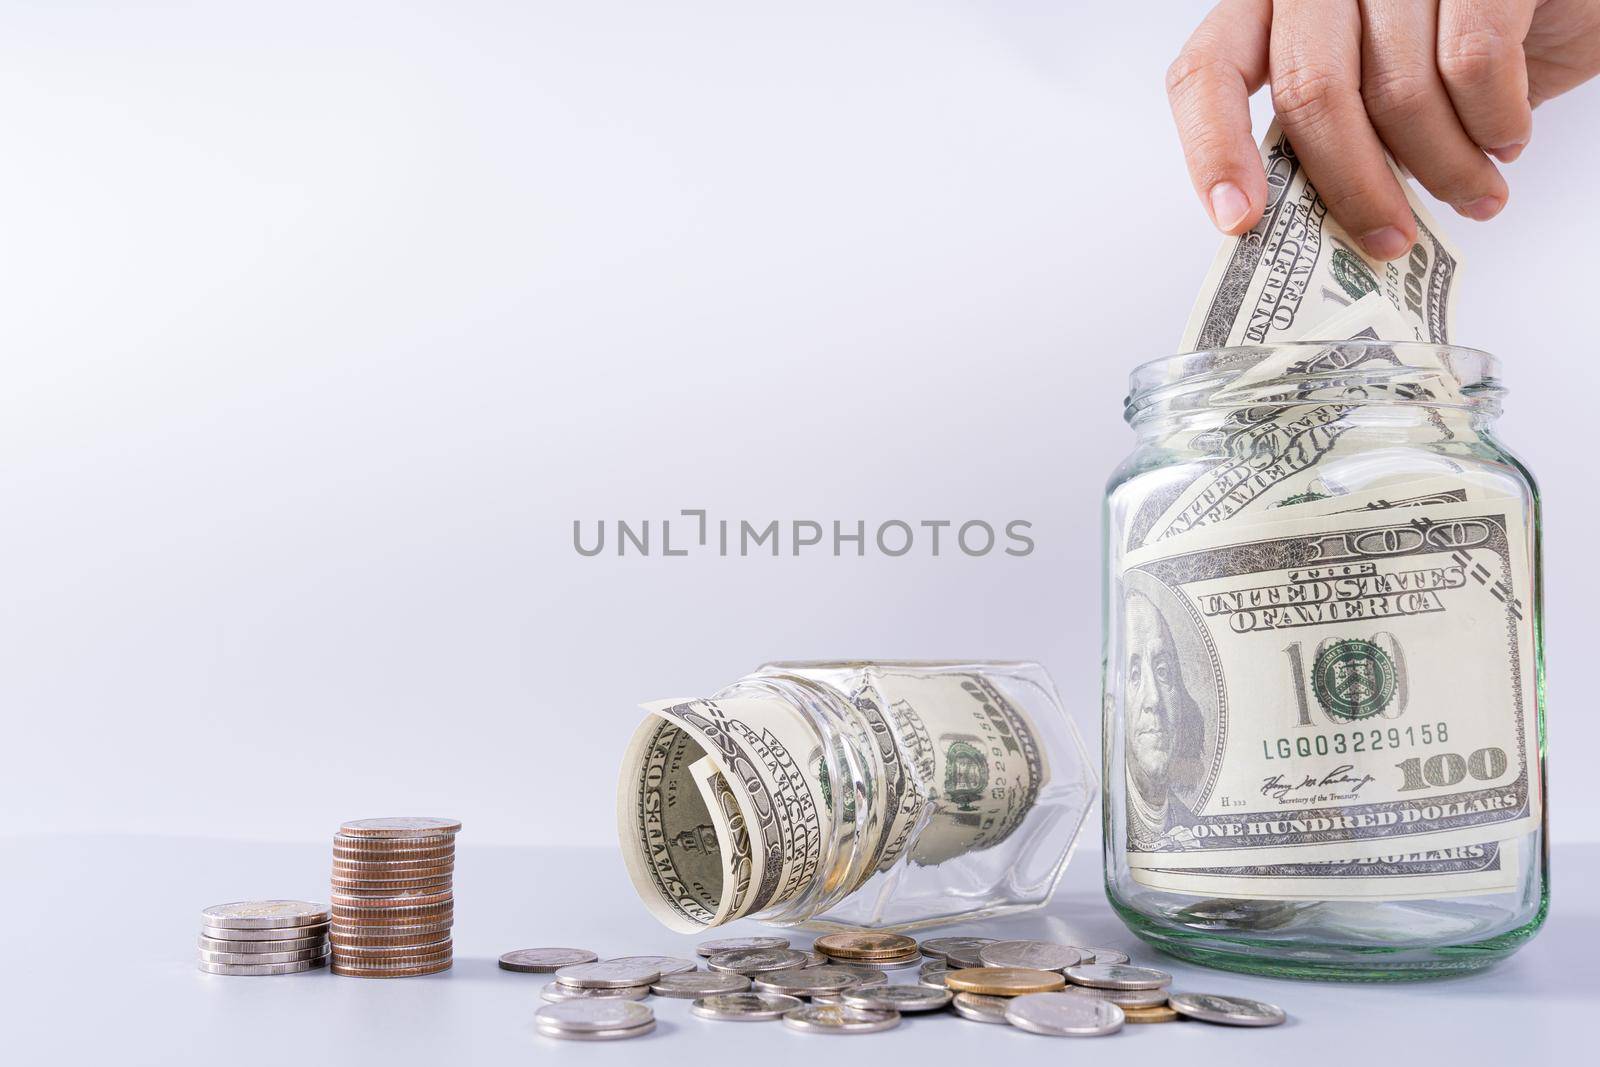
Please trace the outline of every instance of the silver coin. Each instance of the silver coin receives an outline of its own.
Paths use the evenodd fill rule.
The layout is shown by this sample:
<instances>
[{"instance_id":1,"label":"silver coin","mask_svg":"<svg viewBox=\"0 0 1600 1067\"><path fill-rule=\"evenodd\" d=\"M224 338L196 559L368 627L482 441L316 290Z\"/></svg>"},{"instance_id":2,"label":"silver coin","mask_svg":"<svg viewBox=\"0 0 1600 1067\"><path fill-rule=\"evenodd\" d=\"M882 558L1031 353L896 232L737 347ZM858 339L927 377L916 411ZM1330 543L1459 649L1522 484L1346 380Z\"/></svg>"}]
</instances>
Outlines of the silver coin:
<instances>
[{"instance_id":1,"label":"silver coin","mask_svg":"<svg viewBox=\"0 0 1600 1067\"><path fill-rule=\"evenodd\" d=\"M257 955L299 951L325 947L328 943L326 936L307 937L289 940L242 940L222 939L203 936L197 938L197 947L203 951Z\"/></svg>"},{"instance_id":2,"label":"silver coin","mask_svg":"<svg viewBox=\"0 0 1600 1067\"><path fill-rule=\"evenodd\" d=\"M813 949L804 949L796 951L802 951L808 958L808 966L817 966L826 965L834 961L829 957Z\"/></svg>"},{"instance_id":3,"label":"silver coin","mask_svg":"<svg viewBox=\"0 0 1600 1067\"><path fill-rule=\"evenodd\" d=\"M888 968L893 969L920 965L927 959L918 952L911 952L899 957L884 959L877 959L870 961L872 966L878 968ZM837 959L832 962L841 962Z\"/></svg>"},{"instance_id":4,"label":"silver coin","mask_svg":"<svg viewBox=\"0 0 1600 1067\"><path fill-rule=\"evenodd\" d=\"M687 973L697 971L700 965L694 960L684 958L665 956L642 955L614 958L604 961L613 964L632 964L644 967L653 967L663 976Z\"/></svg>"},{"instance_id":5,"label":"silver coin","mask_svg":"<svg viewBox=\"0 0 1600 1067\"><path fill-rule=\"evenodd\" d=\"M947 948L944 958L950 970L980 967L984 965L978 955L983 945L963 945Z\"/></svg>"},{"instance_id":6,"label":"silver coin","mask_svg":"<svg viewBox=\"0 0 1600 1067\"><path fill-rule=\"evenodd\" d=\"M833 975L843 975L852 979L851 984L848 988L863 988L889 984L887 972L872 966L834 962L817 966L809 966L803 969L809 972Z\"/></svg>"},{"instance_id":7,"label":"silver coin","mask_svg":"<svg viewBox=\"0 0 1600 1067\"><path fill-rule=\"evenodd\" d=\"M969 949L975 952L996 939L977 937L945 937L930 939L922 942L920 948L921 954L934 959L945 960L949 951L956 949Z\"/></svg>"},{"instance_id":8,"label":"silver coin","mask_svg":"<svg viewBox=\"0 0 1600 1067\"><path fill-rule=\"evenodd\" d=\"M810 957L805 953L787 949L764 949L738 950L715 954L707 959L707 964L711 969L749 975L810 965Z\"/></svg>"},{"instance_id":9,"label":"silver coin","mask_svg":"<svg viewBox=\"0 0 1600 1067\"><path fill-rule=\"evenodd\" d=\"M1005 1013L1010 1002L1009 998L983 995L965 992L955 994L951 1002L951 1007L958 1014L971 1020L989 1023L1010 1024Z\"/></svg>"},{"instance_id":10,"label":"silver coin","mask_svg":"<svg viewBox=\"0 0 1600 1067\"><path fill-rule=\"evenodd\" d=\"M1085 954L1082 962L1088 964L1128 964L1132 961L1127 954L1119 950L1099 948L1084 948L1079 951Z\"/></svg>"},{"instance_id":11,"label":"silver coin","mask_svg":"<svg viewBox=\"0 0 1600 1067\"><path fill-rule=\"evenodd\" d=\"M202 923L205 927L224 929L244 929L283 928L326 924L330 918L327 905L299 900L263 900L234 902L207 907L202 912Z\"/></svg>"},{"instance_id":12,"label":"silver coin","mask_svg":"<svg viewBox=\"0 0 1600 1067\"><path fill-rule=\"evenodd\" d=\"M244 965L198 962L198 968L207 973L222 975L277 975L304 972L324 966L327 961L325 957L305 961L288 963Z\"/></svg>"},{"instance_id":13,"label":"silver coin","mask_svg":"<svg viewBox=\"0 0 1600 1067\"><path fill-rule=\"evenodd\" d=\"M599 1041L625 1039L643 1036L652 1032L656 1027L655 1019L636 1027L617 1029L586 1031L563 1030L557 1027L538 1024L537 1029L542 1036L564 1040Z\"/></svg>"},{"instance_id":14,"label":"silver coin","mask_svg":"<svg viewBox=\"0 0 1600 1067\"><path fill-rule=\"evenodd\" d=\"M660 980L651 986L651 992L658 996L685 999L695 999L712 995L748 991L752 983L748 977L730 972L696 971L688 973L662 976Z\"/></svg>"},{"instance_id":15,"label":"silver coin","mask_svg":"<svg viewBox=\"0 0 1600 1067\"><path fill-rule=\"evenodd\" d=\"M453 835L461 830L462 824L458 819L425 817L389 817L354 820L344 823L339 829L339 834L349 837L370 838L405 838Z\"/></svg>"},{"instance_id":16,"label":"silver coin","mask_svg":"<svg viewBox=\"0 0 1600 1067\"><path fill-rule=\"evenodd\" d=\"M557 981L563 984L583 988L624 988L650 985L661 977L659 968L649 964L612 961L599 961L563 967L554 972Z\"/></svg>"},{"instance_id":17,"label":"silver coin","mask_svg":"<svg viewBox=\"0 0 1600 1067\"><path fill-rule=\"evenodd\" d=\"M843 991L836 992L821 992L813 994L810 998L810 1003L815 1004L826 1004L843 1005Z\"/></svg>"},{"instance_id":18,"label":"silver coin","mask_svg":"<svg viewBox=\"0 0 1600 1067\"><path fill-rule=\"evenodd\" d=\"M1168 1005L1179 1014L1206 1022L1225 1025L1257 1027L1281 1024L1287 1019L1284 1011L1275 1005L1246 998L1215 994L1195 993L1176 993L1169 996Z\"/></svg>"},{"instance_id":19,"label":"silver coin","mask_svg":"<svg viewBox=\"0 0 1600 1067\"><path fill-rule=\"evenodd\" d=\"M654 1011L646 1005L630 1000L576 1000L552 1004L540 1008L535 1017L538 1024L565 1030L592 1031L633 1028L654 1020Z\"/></svg>"},{"instance_id":20,"label":"silver coin","mask_svg":"<svg viewBox=\"0 0 1600 1067\"><path fill-rule=\"evenodd\" d=\"M933 1011L945 1007L953 996L948 989L931 988L919 985L891 985L877 988L847 990L843 995L844 1004L851 1007L882 1011L915 1012Z\"/></svg>"},{"instance_id":21,"label":"silver coin","mask_svg":"<svg viewBox=\"0 0 1600 1067\"><path fill-rule=\"evenodd\" d=\"M327 944L317 947L294 951L251 953L240 953L224 951L199 950L198 957L200 961L209 964L258 965L296 963L326 958L329 952Z\"/></svg>"},{"instance_id":22,"label":"silver coin","mask_svg":"<svg viewBox=\"0 0 1600 1067\"><path fill-rule=\"evenodd\" d=\"M597 999L643 1000L650 992L650 987L645 985L617 988L587 988L564 985L558 981L552 981L542 987L540 993L541 999L550 1002Z\"/></svg>"},{"instance_id":23,"label":"silver coin","mask_svg":"<svg viewBox=\"0 0 1600 1067\"><path fill-rule=\"evenodd\" d=\"M948 970L919 974L918 982L921 986L932 989L948 989L946 978Z\"/></svg>"},{"instance_id":24,"label":"silver coin","mask_svg":"<svg viewBox=\"0 0 1600 1067\"><path fill-rule=\"evenodd\" d=\"M1025 968L1050 971L1060 971L1080 964L1083 958L1081 952L1073 947L1049 942L1033 940L1011 940L995 942L979 949L979 958L983 966Z\"/></svg>"},{"instance_id":25,"label":"silver coin","mask_svg":"<svg viewBox=\"0 0 1600 1067\"><path fill-rule=\"evenodd\" d=\"M820 992L836 992L856 986L859 981L858 976L838 971L831 971L825 967L795 968L758 974L754 979L753 986L758 991L805 997Z\"/></svg>"},{"instance_id":26,"label":"silver coin","mask_svg":"<svg viewBox=\"0 0 1600 1067\"><path fill-rule=\"evenodd\" d=\"M791 944L788 938L772 936L758 936L754 937L715 939L699 943L696 947L698 956L707 957L724 952L766 949L786 949Z\"/></svg>"},{"instance_id":27,"label":"silver coin","mask_svg":"<svg viewBox=\"0 0 1600 1067\"><path fill-rule=\"evenodd\" d=\"M901 1018L899 1012L862 1009L833 1004L812 1004L799 1007L784 1014L783 1023L787 1028L808 1033L853 1034L879 1032L898 1026Z\"/></svg>"},{"instance_id":28,"label":"silver coin","mask_svg":"<svg viewBox=\"0 0 1600 1067\"><path fill-rule=\"evenodd\" d=\"M234 942L248 942L293 940L325 936L330 931L329 923L325 921L314 925L252 929L243 929L202 926L200 936L205 939Z\"/></svg>"},{"instance_id":29,"label":"silver coin","mask_svg":"<svg viewBox=\"0 0 1600 1067\"><path fill-rule=\"evenodd\" d=\"M1143 989L1129 990L1096 988L1069 984L1064 991L1076 995L1109 1001L1125 1008L1139 1008L1158 1007L1167 1003L1169 993L1164 989Z\"/></svg>"},{"instance_id":30,"label":"silver coin","mask_svg":"<svg viewBox=\"0 0 1600 1067\"><path fill-rule=\"evenodd\" d=\"M599 961L598 955L588 950L562 947L547 947L514 950L501 955L498 962L500 968L510 971L525 973L552 973L563 967Z\"/></svg>"},{"instance_id":31,"label":"silver coin","mask_svg":"<svg viewBox=\"0 0 1600 1067\"><path fill-rule=\"evenodd\" d=\"M1060 992L1043 992L1023 995L1012 999L1005 1012L1007 1020L1013 1025L1031 1032L1055 1036L1102 1036L1117 1032L1124 1025L1125 1017L1122 1007L1105 1000L1075 996Z\"/></svg>"},{"instance_id":32,"label":"silver coin","mask_svg":"<svg viewBox=\"0 0 1600 1067\"><path fill-rule=\"evenodd\" d=\"M1166 972L1151 968L1136 967L1122 964L1087 964L1067 968L1064 972L1069 981L1079 985L1110 989L1158 989L1167 987L1172 982L1172 976Z\"/></svg>"},{"instance_id":33,"label":"silver coin","mask_svg":"<svg viewBox=\"0 0 1600 1067\"><path fill-rule=\"evenodd\" d=\"M804 1004L799 998L782 994L755 992L744 992L714 995L697 999L690 1005L691 1014L704 1018L727 1021L760 1021L777 1019L787 1012Z\"/></svg>"}]
</instances>

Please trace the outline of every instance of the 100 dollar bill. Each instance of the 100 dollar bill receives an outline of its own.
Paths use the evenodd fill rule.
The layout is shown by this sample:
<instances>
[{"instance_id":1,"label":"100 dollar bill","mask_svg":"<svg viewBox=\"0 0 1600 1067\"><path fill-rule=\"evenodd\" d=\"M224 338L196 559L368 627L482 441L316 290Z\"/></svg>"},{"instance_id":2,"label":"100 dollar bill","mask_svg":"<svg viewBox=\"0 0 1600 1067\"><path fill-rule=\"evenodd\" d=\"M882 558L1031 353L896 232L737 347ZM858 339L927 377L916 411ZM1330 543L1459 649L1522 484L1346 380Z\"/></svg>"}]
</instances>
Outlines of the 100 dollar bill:
<instances>
[{"instance_id":1,"label":"100 dollar bill","mask_svg":"<svg viewBox=\"0 0 1600 1067\"><path fill-rule=\"evenodd\" d=\"M1128 554L1118 582L1119 660L1111 668L1122 672L1129 864L1135 867L1179 869L1342 860L1364 853L1438 849L1508 839L1539 824L1530 560L1520 498L1496 497L1459 503L1422 503L1394 510L1295 517L1195 533Z\"/></svg>"}]
</instances>

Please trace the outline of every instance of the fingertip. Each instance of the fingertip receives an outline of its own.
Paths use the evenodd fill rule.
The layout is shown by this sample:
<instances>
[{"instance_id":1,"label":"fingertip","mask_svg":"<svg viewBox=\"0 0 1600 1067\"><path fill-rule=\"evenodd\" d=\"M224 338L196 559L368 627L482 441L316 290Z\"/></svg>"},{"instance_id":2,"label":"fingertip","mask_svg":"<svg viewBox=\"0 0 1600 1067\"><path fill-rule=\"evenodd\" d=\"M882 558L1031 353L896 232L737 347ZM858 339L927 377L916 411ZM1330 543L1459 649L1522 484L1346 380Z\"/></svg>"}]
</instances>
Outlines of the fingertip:
<instances>
[{"instance_id":1,"label":"fingertip","mask_svg":"<svg viewBox=\"0 0 1600 1067\"><path fill-rule=\"evenodd\" d=\"M1411 247L1413 239L1408 237L1402 229L1391 224L1370 231L1358 238L1362 247L1370 256L1383 261L1394 260L1405 254Z\"/></svg>"},{"instance_id":2,"label":"fingertip","mask_svg":"<svg viewBox=\"0 0 1600 1067\"><path fill-rule=\"evenodd\" d=\"M1505 198L1493 196L1483 196L1470 201L1452 205L1455 210L1463 216L1476 221L1487 221L1498 215L1505 205Z\"/></svg>"},{"instance_id":3,"label":"fingertip","mask_svg":"<svg viewBox=\"0 0 1600 1067\"><path fill-rule=\"evenodd\" d=\"M1257 215L1249 197L1240 186L1231 181L1221 181L1212 186L1208 195L1208 204L1213 223L1223 234L1236 235L1249 228Z\"/></svg>"}]
</instances>

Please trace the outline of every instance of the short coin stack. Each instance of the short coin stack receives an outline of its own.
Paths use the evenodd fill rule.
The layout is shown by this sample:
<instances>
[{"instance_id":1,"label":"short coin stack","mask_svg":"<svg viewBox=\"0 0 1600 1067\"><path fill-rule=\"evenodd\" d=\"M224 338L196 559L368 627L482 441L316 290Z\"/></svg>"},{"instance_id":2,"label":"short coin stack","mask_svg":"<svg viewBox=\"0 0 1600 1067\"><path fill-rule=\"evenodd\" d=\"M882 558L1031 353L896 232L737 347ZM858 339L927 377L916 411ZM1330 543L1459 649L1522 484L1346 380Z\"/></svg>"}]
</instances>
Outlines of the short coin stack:
<instances>
[{"instance_id":1,"label":"short coin stack","mask_svg":"<svg viewBox=\"0 0 1600 1067\"><path fill-rule=\"evenodd\" d=\"M214 905L203 910L199 949L199 969L208 973L227 975L274 975L303 972L326 964L328 957L329 914L325 905L293 900L265 900Z\"/></svg>"},{"instance_id":2,"label":"short coin stack","mask_svg":"<svg viewBox=\"0 0 1600 1067\"><path fill-rule=\"evenodd\" d=\"M440 972L451 967L453 907L452 883L456 833L462 828L459 820L421 817L359 819L343 824L333 841L331 927L332 969L335 974L372 978L410 977Z\"/></svg>"}]
</instances>

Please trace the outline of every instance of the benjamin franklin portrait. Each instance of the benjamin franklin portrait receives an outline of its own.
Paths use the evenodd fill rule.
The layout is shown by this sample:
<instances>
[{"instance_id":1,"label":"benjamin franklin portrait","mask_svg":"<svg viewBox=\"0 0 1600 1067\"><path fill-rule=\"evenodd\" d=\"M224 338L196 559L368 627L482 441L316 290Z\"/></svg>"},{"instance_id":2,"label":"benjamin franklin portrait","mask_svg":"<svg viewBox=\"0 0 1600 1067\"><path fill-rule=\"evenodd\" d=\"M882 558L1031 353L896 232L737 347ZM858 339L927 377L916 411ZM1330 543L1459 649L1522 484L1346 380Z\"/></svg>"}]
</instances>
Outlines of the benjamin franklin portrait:
<instances>
[{"instance_id":1,"label":"benjamin franklin portrait","mask_svg":"<svg viewBox=\"0 0 1600 1067\"><path fill-rule=\"evenodd\" d=\"M1209 791L1218 752L1218 717L1221 695L1206 636L1177 593L1147 575L1134 571L1126 576L1122 597L1123 638L1122 659L1129 846L1143 851L1179 849L1192 844L1187 828Z\"/></svg>"}]
</instances>

